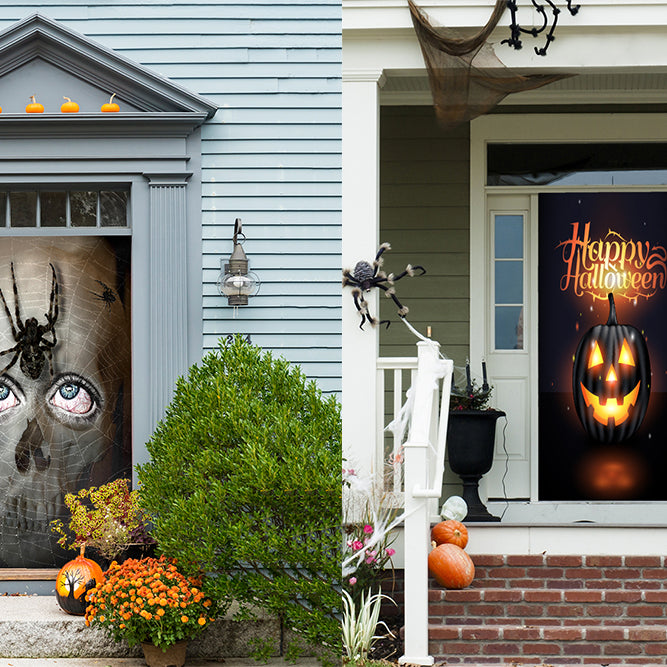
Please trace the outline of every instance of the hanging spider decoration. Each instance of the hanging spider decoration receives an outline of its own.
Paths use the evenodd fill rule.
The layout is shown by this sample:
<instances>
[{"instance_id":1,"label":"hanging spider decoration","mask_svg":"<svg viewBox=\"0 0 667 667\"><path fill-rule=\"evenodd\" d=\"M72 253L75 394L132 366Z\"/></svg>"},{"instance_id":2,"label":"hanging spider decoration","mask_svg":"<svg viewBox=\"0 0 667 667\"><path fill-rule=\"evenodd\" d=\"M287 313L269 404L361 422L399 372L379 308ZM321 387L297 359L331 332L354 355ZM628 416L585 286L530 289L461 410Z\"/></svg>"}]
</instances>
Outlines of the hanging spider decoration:
<instances>
[{"instance_id":1,"label":"hanging spider decoration","mask_svg":"<svg viewBox=\"0 0 667 667\"><path fill-rule=\"evenodd\" d=\"M501 42L501 44L507 44L517 50L522 49L522 43L520 37L522 33L529 34L535 38L542 33L549 27L549 31L546 35L546 40L545 45L541 48L534 48L536 54L542 56L546 56L547 50L550 44L555 39L554 35L558 20L559 15L561 11L552 0L546 0L546 5L538 4L537 0L531 0L533 6L541 16L543 23L541 27L529 29L523 28L518 24L517 19L518 9L516 0L507 0L507 5L511 14L511 22L510 26L511 36L510 38ZM572 0L567 0L567 9L572 16L576 15L579 11L580 5L572 6ZM546 9L547 4L550 9L552 17L552 22L550 27Z\"/></svg>"},{"instance_id":2,"label":"hanging spider decoration","mask_svg":"<svg viewBox=\"0 0 667 667\"><path fill-rule=\"evenodd\" d=\"M415 271L421 271L418 275L424 275L427 271L421 266L412 266L408 264L405 270L398 275L386 274L379 269L383 263L382 254L392 247L387 243L383 243L379 249L372 264L362 260L357 263L353 271L347 269L343 270L343 286L352 286L352 294L355 305L361 316L360 330L367 321L372 326L386 324L387 329L390 324L389 320L378 320L369 314L368 305L362 293L370 291L373 287L377 287L384 291L386 296L392 299L398 308L398 314L402 319L408 314L408 308L402 305L396 296L393 284L405 276L415 276ZM382 283L389 283L389 287Z\"/></svg>"},{"instance_id":3,"label":"hanging spider decoration","mask_svg":"<svg viewBox=\"0 0 667 667\"><path fill-rule=\"evenodd\" d=\"M46 324L40 325L35 317L28 318L25 322L21 319L19 298L14 270L13 261L10 266L11 271L15 310L15 322L12 316L3 293L0 288L0 298L11 327L12 336L16 342L15 346L0 352L0 356L14 353L11 361L0 372L5 373L20 359L19 367L25 375L35 380L40 377L47 357L48 357L50 374L53 375L53 367L52 350L57 342L55 327L58 316L58 284L54 267L50 264L52 275L51 291L49 301L49 312L45 314ZM52 340L46 338L46 334L51 334Z\"/></svg>"}]
</instances>

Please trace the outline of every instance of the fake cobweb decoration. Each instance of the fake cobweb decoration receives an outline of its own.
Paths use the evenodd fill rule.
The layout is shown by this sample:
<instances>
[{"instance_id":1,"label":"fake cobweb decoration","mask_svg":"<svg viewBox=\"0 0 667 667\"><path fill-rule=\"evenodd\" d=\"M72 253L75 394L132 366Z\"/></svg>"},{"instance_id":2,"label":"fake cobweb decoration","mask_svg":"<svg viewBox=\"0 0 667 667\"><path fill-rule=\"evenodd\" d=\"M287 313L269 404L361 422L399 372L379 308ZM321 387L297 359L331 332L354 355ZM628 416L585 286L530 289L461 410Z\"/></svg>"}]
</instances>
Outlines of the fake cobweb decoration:
<instances>
[{"instance_id":1,"label":"fake cobweb decoration","mask_svg":"<svg viewBox=\"0 0 667 667\"><path fill-rule=\"evenodd\" d=\"M488 40L506 9L507 0L497 0L489 21L477 32L472 35L467 31L435 25L424 10L417 6L412 0L408 1L414 27L426 66L436 115L442 126L447 128L454 127L489 112L509 94L535 89L571 75L551 74L523 75L505 66L497 56Z\"/></svg>"}]
</instances>

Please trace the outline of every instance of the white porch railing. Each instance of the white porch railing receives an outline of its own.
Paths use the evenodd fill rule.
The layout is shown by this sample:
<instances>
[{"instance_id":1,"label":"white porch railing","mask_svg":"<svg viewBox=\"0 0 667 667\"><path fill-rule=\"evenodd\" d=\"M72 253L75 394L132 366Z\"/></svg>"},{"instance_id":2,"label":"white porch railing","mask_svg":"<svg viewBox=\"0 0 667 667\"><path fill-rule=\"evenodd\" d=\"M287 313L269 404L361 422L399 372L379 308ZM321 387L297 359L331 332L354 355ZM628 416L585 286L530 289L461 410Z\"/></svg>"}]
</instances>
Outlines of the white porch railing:
<instances>
[{"instance_id":1,"label":"white porch railing","mask_svg":"<svg viewBox=\"0 0 667 667\"><path fill-rule=\"evenodd\" d=\"M434 662L428 651L428 579L427 560L430 547L430 519L437 514L437 503L441 494L453 362L439 357L439 344L434 341L417 342L418 359L379 359L378 408L379 424L385 424L385 373L393 370L393 420L397 419L402 404L404 372L409 369L412 380L407 399L412 405L409 414L409 429L407 441L401 444L400 431L394 435L391 454L403 456L403 488L395 488L402 482L395 471L401 466L390 466L394 471L393 478L385 478L386 490L392 490L396 496L402 491L404 500L405 582L405 624L404 655L398 660L401 664L430 665ZM379 428L379 450L376 455L383 463L387 458L385 445L384 428Z\"/></svg>"}]
</instances>

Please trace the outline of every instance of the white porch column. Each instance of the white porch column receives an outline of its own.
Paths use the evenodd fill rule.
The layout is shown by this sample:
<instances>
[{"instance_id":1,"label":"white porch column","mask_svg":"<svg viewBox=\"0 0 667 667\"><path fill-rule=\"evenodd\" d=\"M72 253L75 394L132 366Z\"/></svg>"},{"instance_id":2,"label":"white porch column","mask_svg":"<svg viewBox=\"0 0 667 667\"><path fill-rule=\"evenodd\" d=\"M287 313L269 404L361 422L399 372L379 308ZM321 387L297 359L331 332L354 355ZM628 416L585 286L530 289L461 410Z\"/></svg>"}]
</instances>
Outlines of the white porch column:
<instances>
[{"instance_id":1,"label":"white porch column","mask_svg":"<svg viewBox=\"0 0 667 667\"><path fill-rule=\"evenodd\" d=\"M342 250L343 268L353 269L358 260L372 261L378 248L379 212L379 91L385 80L381 70L347 70L343 67L342 180ZM373 460L376 437L375 411L376 399L376 359L378 355L378 330L365 323L363 332L359 327L360 317L353 303L350 287L345 287L343 297L342 332L342 383L343 455L347 460L346 467L353 467L361 476L375 472ZM378 311L377 289L365 296L373 315L377 317Z\"/></svg>"}]
</instances>

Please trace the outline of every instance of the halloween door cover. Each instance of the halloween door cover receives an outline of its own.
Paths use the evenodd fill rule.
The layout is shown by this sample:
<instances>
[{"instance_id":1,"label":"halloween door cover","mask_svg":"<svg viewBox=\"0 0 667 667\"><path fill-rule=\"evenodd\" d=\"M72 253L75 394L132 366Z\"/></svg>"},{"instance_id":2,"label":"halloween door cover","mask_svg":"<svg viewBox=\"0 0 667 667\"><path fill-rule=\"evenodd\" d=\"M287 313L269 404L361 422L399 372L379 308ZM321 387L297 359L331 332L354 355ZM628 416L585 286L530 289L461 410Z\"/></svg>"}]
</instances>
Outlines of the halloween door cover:
<instances>
[{"instance_id":1,"label":"halloween door cover","mask_svg":"<svg viewBox=\"0 0 667 667\"><path fill-rule=\"evenodd\" d=\"M667 500L664 476L667 466L667 353L667 193L547 193L539 195L539 494L541 500Z\"/></svg>"},{"instance_id":2,"label":"halloween door cover","mask_svg":"<svg viewBox=\"0 0 667 667\"><path fill-rule=\"evenodd\" d=\"M129 239L71 238L6 238L0 240L0 567L54 567L72 558L73 553L60 550L48 524L56 518L70 519L63 502L64 494L131 474L130 351L130 306Z\"/></svg>"}]
</instances>

